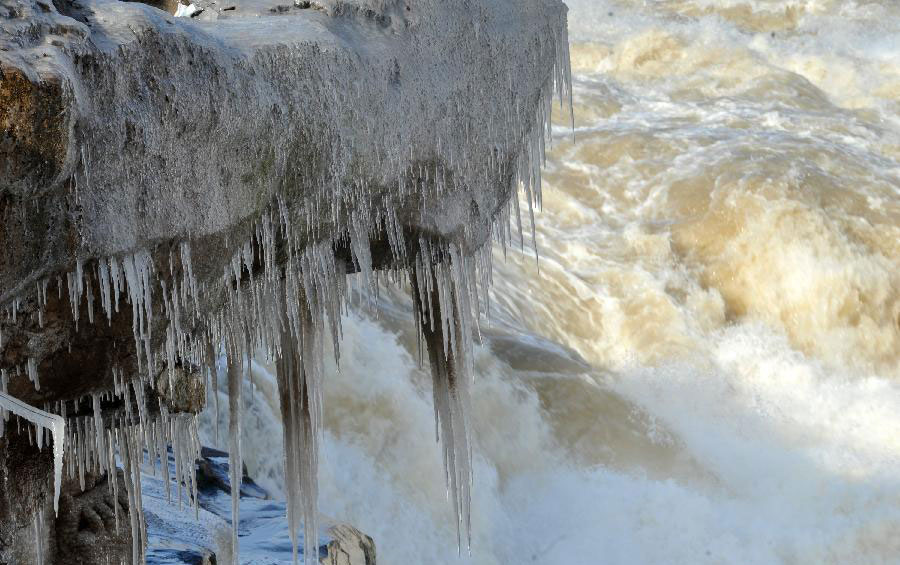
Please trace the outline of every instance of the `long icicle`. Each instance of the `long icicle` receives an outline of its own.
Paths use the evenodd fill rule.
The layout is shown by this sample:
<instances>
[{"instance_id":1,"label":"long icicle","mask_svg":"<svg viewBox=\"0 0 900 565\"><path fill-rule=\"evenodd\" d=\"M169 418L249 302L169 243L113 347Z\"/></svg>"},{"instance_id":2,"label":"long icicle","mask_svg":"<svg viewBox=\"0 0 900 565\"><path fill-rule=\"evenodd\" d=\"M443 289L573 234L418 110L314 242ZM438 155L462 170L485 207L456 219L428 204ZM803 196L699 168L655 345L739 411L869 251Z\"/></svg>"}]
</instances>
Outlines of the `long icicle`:
<instances>
[{"instance_id":1,"label":"long icicle","mask_svg":"<svg viewBox=\"0 0 900 565\"><path fill-rule=\"evenodd\" d=\"M234 565L239 565L239 543L238 539L240 494L242 477L241 435L241 395L243 355L233 348L228 351L227 357L228 369L229 411L229 426L230 440L229 463L232 504L232 558Z\"/></svg>"},{"instance_id":2,"label":"long icicle","mask_svg":"<svg viewBox=\"0 0 900 565\"><path fill-rule=\"evenodd\" d=\"M297 564L298 534L301 517L304 525L304 538L303 551L305 565L314 565L318 564L318 530L317 499L318 441L321 406L319 381L321 374L321 333L312 323L310 314L305 303L300 308L300 336L294 336L288 328L281 333L282 354L276 365L281 413L283 422L285 486L288 501L287 510L294 560Z\"/></svg>"},{"instance_id":3,"label":"long icicle","mask_svg":"<svg viewBox=\"0 0 900 565\"><path fill-rule=\"evenodd\" d=\"M216 362L216 354L211 339L207 337L205 345L205 359L207 366L207 371L209 372L210 382L213 397L214 407L214 426L215 434L214 436L216 444L218 444L219 438L219 410L218 387L218 378Z\"/></svg>"},{"instance_id":4,"label":"long icicle","mask_svg":"<svg viewBox=\"0 0 900 565\"><path fill-rule=\"evenodd\" d=\"M464 531L467 549L471 548L471 532L470 509L472 478L468 420L470 404L468 386L471 379L466 358L471 340L471 333L463 330L466 312L460 308L460 290L452 279L444 273L438 273L442 265L438 263L420 274L431 279L423 281L418 277L416 268L410 269L414 315L427 349L433 380L433 399L447 482L457 520L457 542L461 552ZM430 261L432 257L422 257L422 261Z\"/></svg>"},{"instance_id":5,"label":"long icicle","mask_svg":"<svg viewBox=\"0 0 900 565\"><path fill-rule=\"evenodd\" d=\"M296 478L298 461L295 452L296 439L295 441L296 430L294 413L297 409L295 401L296 396L295 387L296 380L295 375L299 370L300 360L295 348L293 338L289 330L283 330L281 338L281 355L276 362L276 372L283 429L284 461L284 488L288 503L286 508L290 538L291 536L293 561L297 563L297 552L298 546L297 539L298 523L297 508L295 502L299 496Z\"/></svg>"}]
</instances>

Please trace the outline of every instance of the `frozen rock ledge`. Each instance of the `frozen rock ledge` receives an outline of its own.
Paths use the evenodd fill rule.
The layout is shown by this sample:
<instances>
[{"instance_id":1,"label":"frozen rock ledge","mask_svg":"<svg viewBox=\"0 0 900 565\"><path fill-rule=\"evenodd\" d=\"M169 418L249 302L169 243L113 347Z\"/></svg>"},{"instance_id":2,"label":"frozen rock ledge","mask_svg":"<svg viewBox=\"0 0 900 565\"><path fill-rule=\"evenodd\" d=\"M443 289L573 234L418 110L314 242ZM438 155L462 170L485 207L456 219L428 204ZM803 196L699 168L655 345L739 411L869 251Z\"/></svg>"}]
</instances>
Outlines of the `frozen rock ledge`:
<instances>
[{"instance_id":1,"label":"frozen rock ledge","mask_svg":"<svg viewBox=\"0 0 900 565\"><path fill-rule=\"evenodd\" d=\"M139 563L147 559L147 517L142 506L142 470L174 458L174 472L163 481L198 505L194 463L200 456L196 419L215 360L225 355L234 423L239 422L241 381L252 355L265 354L276 362L284 429L287 527L294 547L317 534L317 450L322 414L320 386L324 340L331 339L339 353L340 315L354 295L371 304L380 284L407 284L413 297L416 323L434 376L434 399L446 471L462 545L467 545L471 488L467 387L473 376L472 341L489 296L491 239L520 245L523 220L540 201L540 172L555 97L572 105L564 4L556 0L419 0L284 2L273 0L203 1L189 17L178 17L150 5L106 0L0 0L0 385L4 394L65 420L63 478L54 478L52 458L43 426L7 425L0 447L0 478L16 485L0 494L0 561L62 562L53 503L61 481L89 482L123 467L121 479L107 481L126 514L114 522L131 533L126 557L111 545L95 556ZM241 469L240 436L232 426L231 469ZM516 190L524 191L529 208L520 210Z\"/></svg>"}]
</instances>

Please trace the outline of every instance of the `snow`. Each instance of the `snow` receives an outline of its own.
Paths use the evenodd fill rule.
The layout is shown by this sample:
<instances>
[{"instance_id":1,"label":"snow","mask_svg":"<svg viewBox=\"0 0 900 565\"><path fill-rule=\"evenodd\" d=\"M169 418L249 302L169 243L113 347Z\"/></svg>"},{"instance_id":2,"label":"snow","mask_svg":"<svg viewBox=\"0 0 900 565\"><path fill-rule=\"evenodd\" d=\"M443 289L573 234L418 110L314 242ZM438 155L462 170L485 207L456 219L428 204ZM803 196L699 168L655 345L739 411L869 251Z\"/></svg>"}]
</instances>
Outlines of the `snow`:
<instances>
[{"instance_id":1,"label":"snow","mask_svg":"<svg viewBox=\"0 0 900 565\"><path fill-rule=\"evenodd\" d=\"M198 10L197 6L192 3L186 6L179 2L177 6L176 11L173 17L192 17Z\"/></svg>"}]
</instances>

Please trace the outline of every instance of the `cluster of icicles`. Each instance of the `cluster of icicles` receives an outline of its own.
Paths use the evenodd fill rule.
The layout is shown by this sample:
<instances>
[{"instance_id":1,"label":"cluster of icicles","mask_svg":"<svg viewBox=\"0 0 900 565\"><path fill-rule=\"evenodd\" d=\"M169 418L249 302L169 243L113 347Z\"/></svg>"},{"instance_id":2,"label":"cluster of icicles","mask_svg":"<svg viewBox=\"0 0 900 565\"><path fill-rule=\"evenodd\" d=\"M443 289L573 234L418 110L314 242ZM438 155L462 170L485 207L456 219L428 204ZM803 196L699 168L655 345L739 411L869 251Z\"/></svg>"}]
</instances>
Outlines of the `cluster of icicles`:
<instances>
[{"instance_id":1,"label":"cluster of icicles","mask_svg":"<svg viewBox=\"0 0 900 565\"><path fill-rule=\"evenodd\" d=\"M192 414L170 414L161 401L158 413L151 414L142 400L144 383L139 378L130 384L117 382L115 391L104 394L95 394L77 401L55 403L54 413L36 408L0 391L0 431L11 424L10 419L16 416L15 425L21 427L22 419L33 425L28 430L30 440L40 449L52 438L54 461L54 512L58 512L61 485L64 477L78 480L83 491L87 474L99 475L106 474L111 478L108 483L114 501L118 500L119 481L114 477L118 459L124 468L124 482L129 504L128 521L132 537L132 563L140 563L146 546L147 534L141 503L141 468L150 465L154 475L159 471L165 480L167 499L171 502L173 479L177 487L177 500L180 507L186 497L197 511L197 484L195 480L195 463L200 455L197 416ZM37 564L44 565L42 510L38 510L34 516L35 545ZM104 422L101 401L124 400L125 411L113 417L115 421ZM120 515L120 506L114 503L115 527L117 534L126 517ZM92 413L66 418L70 403L76 411L89 406ZM169 464L170 445L175 460L175 477L171 476Z\"/></svg>"},{"instance_id":2,"label":"cluster of icicles","mask_svg":"<svg viewBox=\"0 0 900 565\"><path fill-rule=\"evenodd\" d=\"M158 461L164 477L177 483L180 504L183 485L191 504L198 505L193 463L199 456L196 415L169 415L163 403L152 415L146 404L145 386L158 387L158 378L168 378L173 391L176 367L193 368L194 378L208 378L216 389L216 361L223 353L227 364L230 420L230 464L233 499L232 556L239 563L238 533L241 472L241 381L249 375L250 358L262 354L275 362L283 424L287 513L296 563L301 522L306 545L317 544L317 483L318 447L322 432L322 392L324 340L331 337L336 358L340 356L341 319L354 295L373 305L382 283L409 285L412 294L421 363L427 355L432 371L437 440L441 441L449 498L456 514L459 547L470 545L471 460L468 389L474 375L473 338L480 335L479 317L489 313L488 290L491 280L491 245L472 250L438 238L417 237L409 242L389 201L375 210L353 213L340 238L309 243L313 234L293 230L288 204L278 197L257 222L252 235L233 256L214 288L197 282L192 269L190 243L184 241L170 251L168 277L162 277L149 251L81 263L58 284L60 294L65 285L76 325L85 301L89 323L95 323L96 300L109 321L125 299L131 306L138 365L131 381L117 368L113 396L125 400L127 413L114 422L103 422L99 396L92 396L94 415L66 419L66 403L39 410L5 394L8 375L3 371L0 408L34 424L39 448L47 431L53 438L56 509L66 452L69 476L84 476L85 471L108 472L120 461L125 471L134 564L143 563L147 539L141 502L140 465ZM540 206L540 169L545 157L545 139L551 135L551 108L554 91L571 108L571 81L567 38L563 21L555 64L543 88L528 130L522 138L512 186L525 192L533 229L533 205ZM522 221L515 189L494 220L491 235L505 247L513 241L513 224L522 243ZM386 233L393 259L391 268L374 270L369 237ZM152 331L155 312L165 316L166 334L161 351L154 351ZM225 290L225 304L211 312L202 311L203 297ZM43 323L41 308L47 303L47 280L37 285L39 323ZM29 359L24 371L39 388L36 362ZM339 243L349 244L351 263L335 255ZM318 550L302 551L307 565L318 563ZM176 477L169 477L168 445L175 455ZM158 355L164 356L167 376L155 375ZM20 306L17 300L8 311L13 320ZM154 297L162 300L162 309L153 306Z\"/></svg>"}]
</instances>

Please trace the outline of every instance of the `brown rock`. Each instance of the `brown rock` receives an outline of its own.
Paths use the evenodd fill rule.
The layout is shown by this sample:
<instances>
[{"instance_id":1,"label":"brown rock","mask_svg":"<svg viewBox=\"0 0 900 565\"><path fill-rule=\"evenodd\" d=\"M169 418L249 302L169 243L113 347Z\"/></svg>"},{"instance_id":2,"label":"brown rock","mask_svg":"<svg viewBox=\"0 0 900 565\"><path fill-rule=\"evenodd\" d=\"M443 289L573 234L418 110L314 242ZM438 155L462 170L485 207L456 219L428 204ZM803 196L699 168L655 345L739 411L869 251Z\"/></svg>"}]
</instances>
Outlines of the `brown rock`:
<instances>
[{"instance_id":1,"label":"brown rock","mask_svg":"<svg viewBox=\"0 0 900 565\"><path fill-rule=\"evenodd\" d=\"M131 536L128 500L122 471L118 470L115 477L118 482L118 497L114 496L108 477L88 476L84 492L76 481L71 481L65 485L60 499L59 512L55 522L57 550L56 559L58 563L78 563L84 565L103 565L131 559Z\"/></svg>"},{"instance_id":2,"label":"brown rock","mask_svg":"<svg viewBox=\"0 0 900 565\"><path fill-rule=\"evenodd\" d=\"M27 76L20 69L0 64L0 196L7 190L23 193L51 185L62 171L68 147L68 123L67 106L62 86L57 76L35 80ZM5 208L10 204L9 199L0 198L0 218L5 212Z\"/></svg>"}]
</instances>

